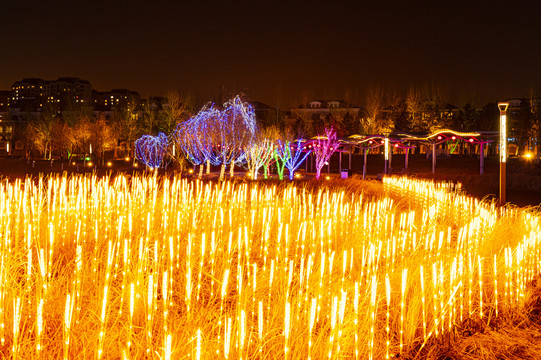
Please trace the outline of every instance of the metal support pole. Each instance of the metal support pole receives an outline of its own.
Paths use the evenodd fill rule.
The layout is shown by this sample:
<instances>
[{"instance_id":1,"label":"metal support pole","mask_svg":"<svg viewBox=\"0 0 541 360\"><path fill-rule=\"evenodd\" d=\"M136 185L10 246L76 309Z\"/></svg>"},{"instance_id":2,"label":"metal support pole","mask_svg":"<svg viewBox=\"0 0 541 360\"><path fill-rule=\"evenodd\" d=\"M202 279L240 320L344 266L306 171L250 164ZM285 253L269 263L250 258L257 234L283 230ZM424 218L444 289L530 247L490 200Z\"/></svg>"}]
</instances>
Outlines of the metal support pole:
<instances>
[{"instance_id":1,"label":"metal support pole","mask_svg":"<svg viewBox=\"0 0 541 360\"><path fill-rule=\"evenodd\" d=\"M351 172L352 166L352 149L350 146L349 153L349 168Z\"/></svg>"},{"instance_id":2,"label":"metal support pole","mask_svg":"<svg viewBox=\"0 0 541 360\"><path fill-rule=\"evenodd\" d=\"M364 180L366 176L367 164L367 150L365 147L364 151L364 155L363 170L363 180Z\"/></svg>"},{"instance_id":3,"label":"metal support pole","mask_svg":"<svg viewBox=\"0 0 541 360\"><path fill-rule=\"evenodd\" d=\"M391 174L392 172L392 160L393 152L393 148L390 144L389 147L389 166L388 173Z\"/></svg>"},{"instance_id":4,"label":"metal support pole","mask_svg":"<svg viewBox=\"0 0 541 360\"><path fill-rule=\"evenodd\" d=\"M408 169L408 160L409 148L406 148L405 159L405 169Z\"/></svg>"},{"instance_id":5,"label":"metal support pole","mask_svg":"<svg viewBox=\"0 0 541 360\"><path fill-rule=\"evenodd\" d=\"M483 175L484 173L484 144L481 140L480 147L480 175Z\"/></svg>"},{"instance_id":6,"label":"metal support pole","mask_svg":"<svg viewBox=\"0 0 541 360\"><path fill-rule=\"evenodd\" d=\"M340 150L339 155L339 173L341 173L342 169L342 153Z\"/></svg>"},{"instance_id":7,"label":"metal support pole","mask_svg":"<svg viewBox=\"0 0 541 360\"><path fill-rule=\"evenodd\" d=\"M435 142L432 146L432 174L435 174L436 160L436 146Z\"/></svg>"}]
</instances>

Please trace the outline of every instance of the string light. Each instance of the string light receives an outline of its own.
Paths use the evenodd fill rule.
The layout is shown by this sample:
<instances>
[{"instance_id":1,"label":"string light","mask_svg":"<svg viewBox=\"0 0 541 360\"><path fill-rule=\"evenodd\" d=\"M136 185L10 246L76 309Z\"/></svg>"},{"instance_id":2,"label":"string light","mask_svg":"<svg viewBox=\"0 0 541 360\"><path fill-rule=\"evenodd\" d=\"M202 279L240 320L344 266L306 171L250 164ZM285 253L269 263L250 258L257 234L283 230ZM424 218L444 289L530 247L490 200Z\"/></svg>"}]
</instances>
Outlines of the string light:
<instances>
[{"instance_id":1,"label":"string light","mask_svg":"<svg viewBox=\"0 0 541 360\"><path fill-rule=\"evenodd\" d=\"M158 136L144 135L135 141L136 158L149 168L156 169L162 167L169 143L168 137L163 133L159 133Z\"/></svg>"}]
</instances>

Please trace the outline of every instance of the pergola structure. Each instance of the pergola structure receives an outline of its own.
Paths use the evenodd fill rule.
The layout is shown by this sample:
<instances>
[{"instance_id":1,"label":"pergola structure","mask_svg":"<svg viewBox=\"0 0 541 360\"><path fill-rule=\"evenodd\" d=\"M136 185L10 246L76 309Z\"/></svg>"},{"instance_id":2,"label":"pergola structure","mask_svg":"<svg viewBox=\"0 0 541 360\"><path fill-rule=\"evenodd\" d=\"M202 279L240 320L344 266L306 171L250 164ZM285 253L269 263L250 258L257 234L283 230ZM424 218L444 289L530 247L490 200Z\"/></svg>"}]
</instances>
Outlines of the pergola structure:
<instances>
[{"instance_id":1,"label":"pergola structure","mask_svg":"<svg viewBox=\"0 0 541 360\"><path fill-rule=\"evenodd\" d=\"M479 145L480 161L480 174L484 174L484 161L485 145L494 141L492 138L499 136L499 132L495 131L460 132L448 129L443 129L430 134L419 134L400 132L393 132L386 135L356 135L350 136L348 140L342 141L343 146L350 146L349 151L351 155L351 147L359 147L364 151L363 179L366 175L367 152L371 149L383 146L385 147L385 164L384 173L388 175L392 160L392 148L398 148L405 149L405 169L408 169L408 158L409 150L414 148L420 144L431 146L432 150L432 173L435 173L436 167L436 147L446 142L453 141L457 147L459 139L470 145Z\"/></svg>"}]
</instances>

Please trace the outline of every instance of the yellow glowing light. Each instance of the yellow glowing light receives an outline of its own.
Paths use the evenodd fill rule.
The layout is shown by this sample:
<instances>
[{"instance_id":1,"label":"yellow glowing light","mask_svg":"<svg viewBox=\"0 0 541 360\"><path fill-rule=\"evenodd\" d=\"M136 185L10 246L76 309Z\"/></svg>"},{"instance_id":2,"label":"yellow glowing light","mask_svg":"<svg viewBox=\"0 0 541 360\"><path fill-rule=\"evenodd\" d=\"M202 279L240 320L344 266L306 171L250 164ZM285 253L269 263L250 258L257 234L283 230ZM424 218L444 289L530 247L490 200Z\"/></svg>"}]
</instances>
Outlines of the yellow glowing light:
<instances>
[{"instance_id":1,"label":"yellow glowing light","mask_svg":"<svg viewBox=\"0 0 541 360\"><path fill-rule=\"evenodd\" d=\"M130 157L126 157L125 160L127 162L129 162L130 161Z\"/></svg>"},{"instance_id":2,"label":"yellow glowing light","mask_svg":"<svg viewBox=\"0 0 541 360\"><path fill-rule=\"evenodd\" d=\"M330 176L326 176L326 180L330 180Z\"/></svg>"},{"instance_id":3,"label":"yellow glowing light","mask_svg":"<svg viewBox=\"0 0 541 360\"><path fill-rule=\"evenodd\" d=\"M193 174L193 169L189 169L188 173L191 174Z\"/></svg>"},{"instance_id":4,"label":"yellow glowing light","mask_svg":"<svg viewBox=\"0 0 541 360\"><path fill-rule=\"evenodd\" d=\"M112 162L108 162L107 165L107 166L111 167L112 166Z\"/></svg>"},{"instance_id":5,"label":"yellow glowing light","mask_svg":"<svg viewBox=\"0 0 541 360\"><path fill-rule=\"evenodd\" d=\"M533 155L532 153L528 153L524 154L524 157L528 159L530 159L534 156Z\"/></svg>"},{"instance_id":6,"label":"yellow glowing light","mask_svg":"<svg viewBox=\"0 0 541 360\"><path fill-rule=\"evenodd\" d=\"M506 112L509 104L504 102L498 103L498 107L500 111L500 162L506 162L507 156L507 125Z\"/></svg>"},{"instance_id":7,"label":"yellow glowing light","mask_svg":"<svg viewBox=\"0 0 541 360\"><path fill-rule=\"evenodd\" d=\"M147 173L129 176L50 175L33 181L0 183L0 223L15 231L1 233L0 245L4 250L0 272L0 330L0 345L12 348L12 358L65 358L79 350L94 358L107 358L112 349L120 348L118 357L129 358L138 354L156 354L167 360L182 349L189 349L189 358L251 359L255 358L312 359L353 357L367 359L399 357L432 341L444 341L464 320L485 321L505 309L509 315L528 300L528 286L539 272L541 217L534 212L517 209L501 211L494 206L454 191L457 185L405 178L385 177L372 197L354 197L342 190L320 188L316 193L292 182L285 185L231 181L204 184L182 177L162 177ZM495 228L513 226L518 238L511 245ZM15 278L6 270L26 259L27 270ZM97 341L89 345L78 342L81 328ZM59 341L49 341L49 328L59 324ZM67 260L74 265L59 278L55 273ZM57 319L45 316L54 302L58 300ZM122 333L123 341L112 344L109 339ZM35 327L29 326L28 311L35 315ZM487 244L500 247L487 256ZM395 200L406 199L412 206L406 208ZM173 324L187 324L180 334ZM205 321L199 314L208 315L214 321ZM35 294L25 297L28 288ZM94 295L95 301L84 301Z\"/></svg>"},{"instance_id":8,"label":"yellow glowing light","mask_svg":"<svg viewBox=\"0 0 541 360\"><path fill-rule=\"evenodd\" d=\"M88 167L92 167L93 165L93 163L92 162L88 162L87 166L88 164Z\"/></svg>"}]
</instances>

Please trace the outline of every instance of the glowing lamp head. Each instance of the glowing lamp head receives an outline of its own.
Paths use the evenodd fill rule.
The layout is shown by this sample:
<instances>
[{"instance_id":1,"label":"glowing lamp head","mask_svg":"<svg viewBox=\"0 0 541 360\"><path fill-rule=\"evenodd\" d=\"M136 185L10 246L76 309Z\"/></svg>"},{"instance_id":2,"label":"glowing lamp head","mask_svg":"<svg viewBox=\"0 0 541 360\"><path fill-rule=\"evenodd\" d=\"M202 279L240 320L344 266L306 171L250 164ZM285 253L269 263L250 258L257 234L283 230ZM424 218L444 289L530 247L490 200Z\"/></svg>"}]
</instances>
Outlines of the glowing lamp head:
<instances>
[{"instance_id":1,"label":"glowing lamp head","mask_svg":"<svg viewBox=\"0 0 541 360\"><path fill-rule=\"evenodd\" d=\"M474 141L473 137L472 139L471 137L469 140L470 143L473 143Z\"/></svg>"},{"instance_id":2,"label":"glowing lamp head","mask_svg":"<svg viewBox=\"0 0 541 360\"><path fill-rule=\"evenodd\" d=\"M88 162L87 166L88 164L88 167L92 167L93 165L93 163L92 162Z\"/></svg>"},{"instance_id":3,"label":"glowing lamp head","mask_svg":"<svg viewBox=\"0 0 541 360\"><path fill-rule=\"evenodd\" d=\"M371 141L370 139L369 144L372 144L372 140Z\"/></svg>"},{"instance_id":4,"label":"glowing lamp head","mask_svg":"<svg viewBox=\"0 0 541 360\"><path fill-rule=\"evenodd\" d=\"M127 162L129 162L130 161L130 157L126 157L125 160Z\"/></svg>"},{"instance_id":5,"label":"glowing lamp head","mask_svg":"<svg viewBox=\"0 0 541 360\"><path fill-rule=\"evenodd\" d=\"M443 138L440 136L438 136L437 139L440 140Z\"/></svg>"},{"instance_id":6,"label":"glowing lamp head","mask_svg":"<svg viewBox=\"0 0 541 360\"><path fill-rule=\"evenodd\" d=\"M136 163L132 166L137 167L138 167L138 163Z\"/></svg>"},{"instance_id":7,"label":"glowing lamp head","mask_svg":"<svg viewBox=\"0 0 541 360\"><path fill-rule=\"evenodd\" d=\"M72 165L76 165L76 162L72 162Z\"/></svg>"},{"instance_id":8,"label":"glowing lamp head","mask_svg":"<svg viewBox=\"0 0 541 360\"><path fill-rule=\"evenodd\" d=\"M532 153L527 153L523 156L527 159L531 159L533 157Z\"/></svg>"},{"instance_id":9,"label":"glowing lamp head","mask_svg":"<svg viewBox=\"0 0 541 360\"><path fill-rule=\"evenodd\" d=\"M384 144L386 142L382 140L381 143L382 144Z\"/></svg>"},{"instance_id":10,"label":"glowing lamp head","mask_svg":"<svg viewBox=\"0 0 541 360\"><path fill-rule=\"evenodd\" d=\"M456 140L456 136L452 136L452 140Z\"/></svg>"},{"instance_id":11,"label":"glowing lamp head","mask_svg":"<svg viewBox=\"0 0 541 360\"><path fill-rule=\"evenodd\" d=\"M301 177L300 174L295 174L295 178L300 178Z\"/></svg>"},{"instance_id":12,"label":"glowing lamp head","mask_svg":"<svg viewBox=\"0 0 541 360\"><path fill-rule=\"evenodd\" d=\"M400 146L397 144L394 145L396 149L397 148Z\"/></svg>"},{"instance_id":13,"label":"glowing lamp head","mask_svg":"<svg viewBox=\"0 0 541 360\"><path fill-rule=\"evenodd\" d=\"M191 174L193 174L193 169L189 169L188 173Z\"/></svg>"},{"instance_id":14,"label":"glowing lamp head","mask_svg":"<svg viewBox=\"0 0 541 360\"><path fill-rule=\"evenodd\" d=\"M330 176L326 176L326 180L330 180Z\"/></svg>"}]
</instances>

